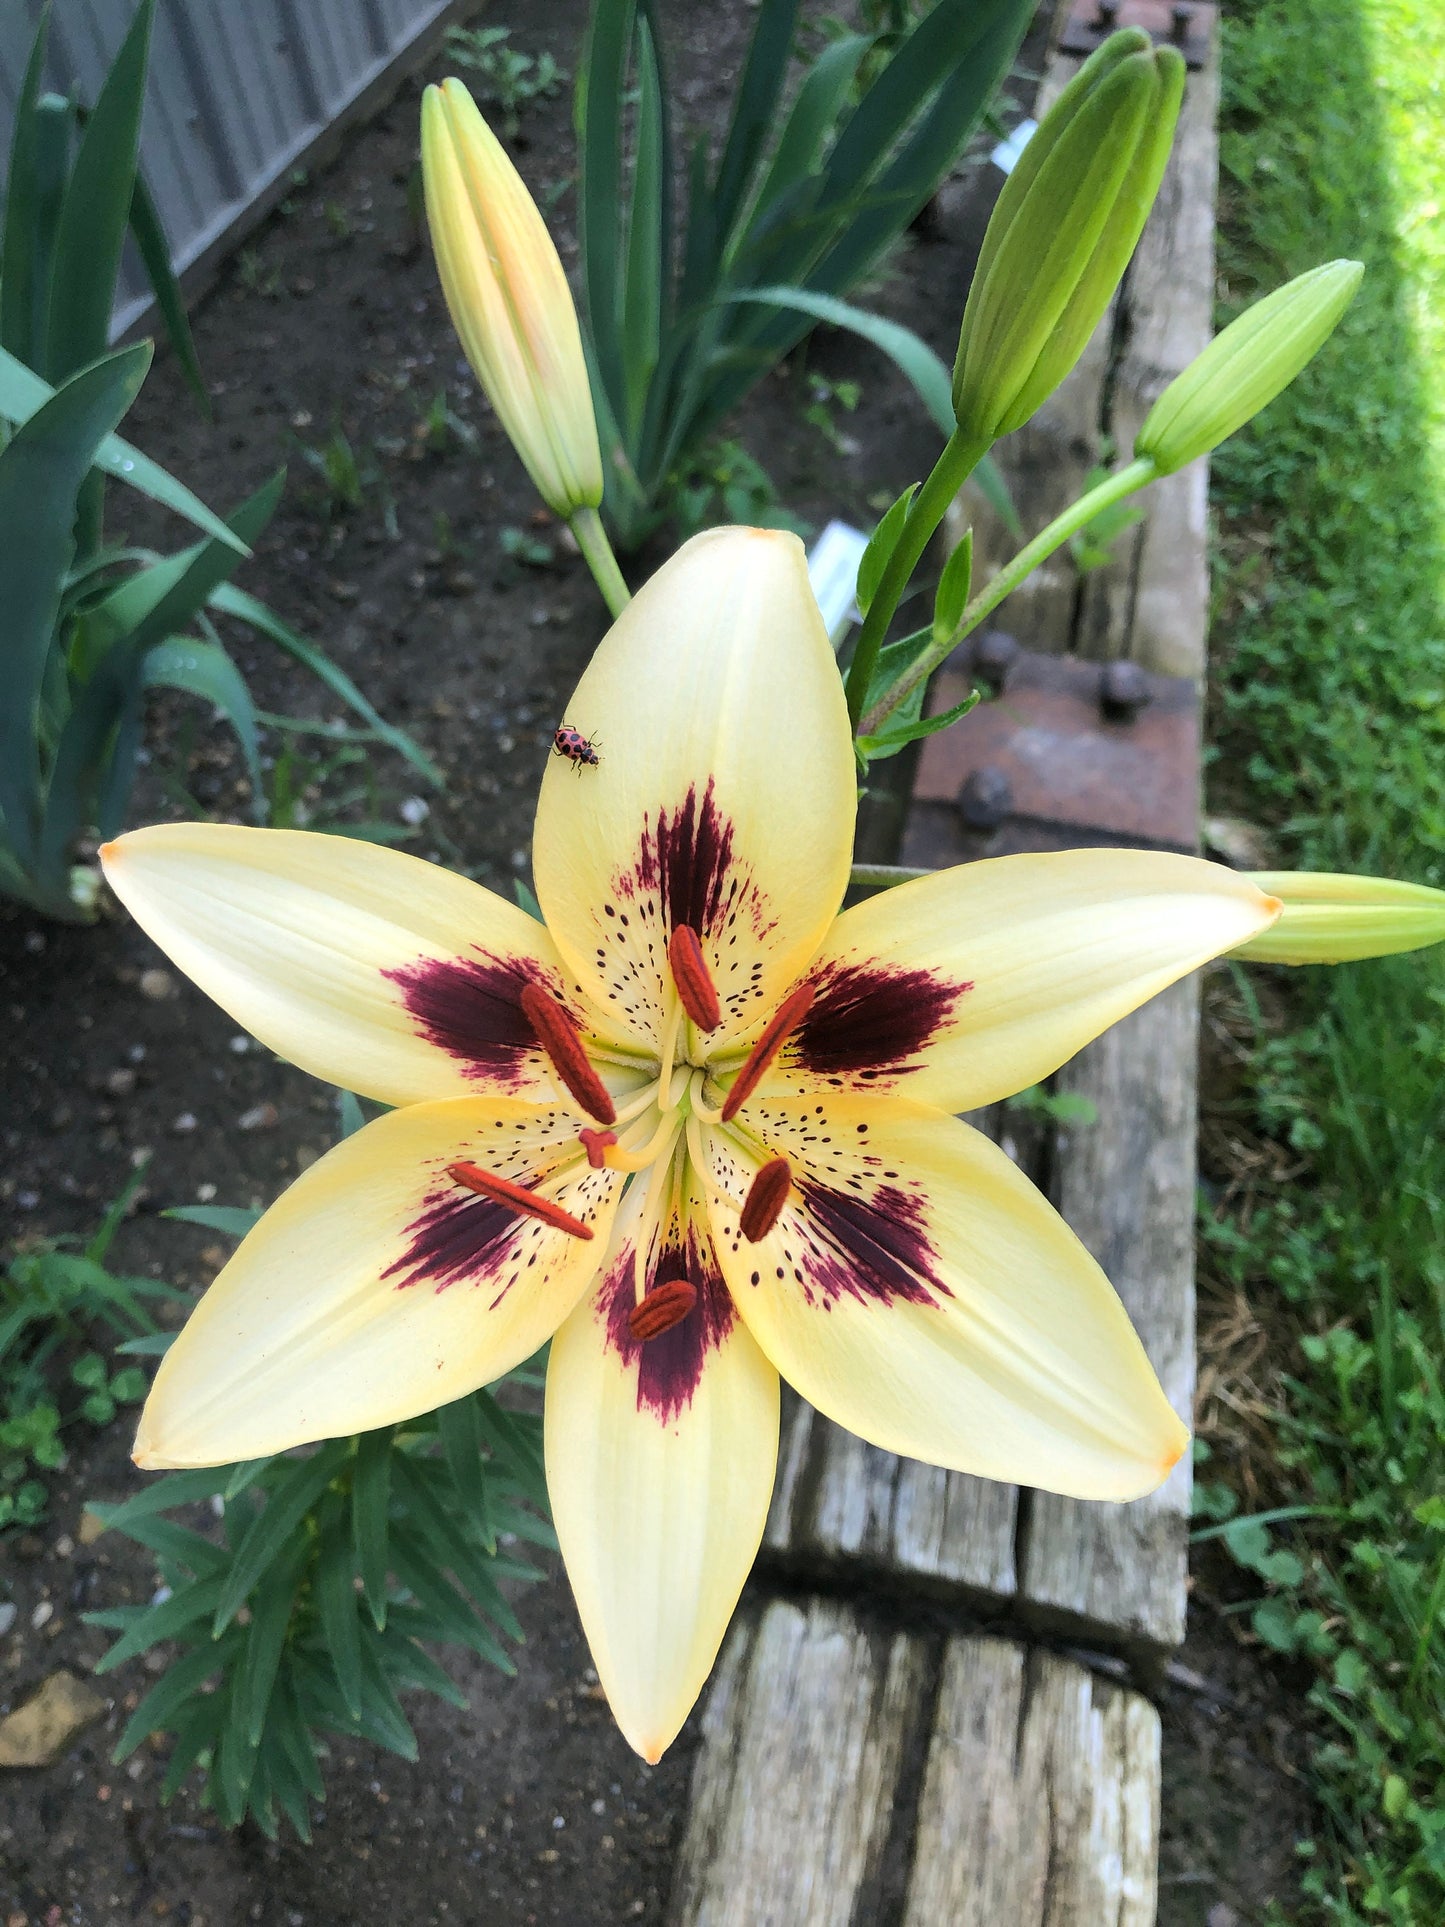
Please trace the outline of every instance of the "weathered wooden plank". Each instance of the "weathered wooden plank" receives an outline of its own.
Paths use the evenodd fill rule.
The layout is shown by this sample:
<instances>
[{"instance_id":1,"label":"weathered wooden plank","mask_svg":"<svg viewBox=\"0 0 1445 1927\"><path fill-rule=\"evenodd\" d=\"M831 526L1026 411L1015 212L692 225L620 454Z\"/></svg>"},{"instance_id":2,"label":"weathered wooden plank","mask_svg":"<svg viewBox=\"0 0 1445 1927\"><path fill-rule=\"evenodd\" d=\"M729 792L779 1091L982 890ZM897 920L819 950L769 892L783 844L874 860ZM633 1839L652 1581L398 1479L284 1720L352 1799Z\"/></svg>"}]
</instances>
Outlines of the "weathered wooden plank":
<instances>
[{"instance_id":1,"label":"weathered wooden plank","mask_svg":"<svg viewBox=\"0 0 1445 1927\"><path fill-rule=\"evenodd\" d=\"M1054 1201L1118 1289L1172 1403L1188 1423L1194 1385L1194 1198L1195 1192L1197 983L1191 979L1164 992L1093 1043L1058 1076L1059 1087L1088 1098L1097 1111L1096 1123L1059 1133ZM1170 1649L1184 1640L1191 1465L1187 1452L1163 1488L1128 1505L1078 1502L1036 1492L1028 1501L1022 1536L1020 1606L1027 1617L1046 1626L1093 1626L1121 1644Z\"/></svg>"},{"instance_id":2,"label":"weathered wooden plank","mask_svg":"<svg viewBox=\"0 0 1445 1927\"><path fill-rule=\"evenodd\" d=\"M820 1416L802 1400L794 1399L785 1418L777 1484L764 1545L804 1569L836 1570L848 1562L933 1591L943 1589L996 1605L1011 1599L1017 1588L1014 1548L1018 1507L1017 1489L897 1458L865 1443Z\"/></svg>"},{"instance_id":3,"label":"weathered wooden plank","mask_svg":"<svg viewBox=\"0 0 1445 1927\"><path fill-rule=\"evenodd\" d=\"M919 1808L903 1927L1151 1927L1155 1917L1160 1788L1160 1722L1143 1696L1105 1682L1072 1661L987 1636L952 1639L947 1647Z\"/></svg>"},{"instance_id":4,"label":"weathered wooden plank","mask_svg":"<svg viewBox=\"0 0 1445 1927\"><path fill-rule=\"evenodd\" d=\"M755 1624L740 1618L730 1634L709 1699L669 1918L678 1927L853 1927L860 1896L884 1853L907 1736L923 1715L929 1644L908 1635L872 1638L847 1608L814 1600L804 1609L774 1601Z\"/></svg>"}]
</instances>

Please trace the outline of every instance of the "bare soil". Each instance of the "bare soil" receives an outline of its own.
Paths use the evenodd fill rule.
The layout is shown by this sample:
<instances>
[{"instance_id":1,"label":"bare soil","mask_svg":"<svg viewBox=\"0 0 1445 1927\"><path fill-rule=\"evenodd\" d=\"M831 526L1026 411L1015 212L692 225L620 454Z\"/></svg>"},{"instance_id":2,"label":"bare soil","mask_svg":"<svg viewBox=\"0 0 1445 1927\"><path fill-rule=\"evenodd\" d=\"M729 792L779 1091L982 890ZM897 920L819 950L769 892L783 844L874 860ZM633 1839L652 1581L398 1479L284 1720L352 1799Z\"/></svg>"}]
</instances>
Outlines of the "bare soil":
<instances>
[{"instance_id":1,"label":"bare soil","mask_svg":"<svg viewBox=\"0 0 1445 1927\"><path fill-rule=\"evenodd\" d=\"M413 214L418 82L410 82L324 173L296 183L284 208L243 248L193 316L216 418L201 421L173 362L162 354L126 432L217 507L231 508L285 461L291 478L281 510L240 581L327 648L386 716L412 732L448 775L440 796L388 752L303 789L316 828L368 817L415 830L408 844L506 892L526 870L536 783L569 692L606 620L589 576L547 519L460 357ZM470 1709L415 1699L419 1767L354 1742L334 1746L314 1846L221 1830L190 1788L167 1810L157 1804L165 1743L113 1769L109 1749L152 1675L141 1661L103 1678L111 1709L52 1769L6 1774L0 1804L0 1918L11 1927L119 1927L154 1919L207 1927L380 1927L384 1923L660 1923L685 1807L696 1722L654 1771L623 1744L599 1695L565 1581L556 1572L517 1601L528 1636L516 1680L452 1657ZM0 1199L18 1237L87 1232L145 1156L146 1184L112 1254L115 1266L201 1289L226 1255L214 1237L158 1216L171 1203L265 1204L335 1136L334 1095L247 1040L120 915L73 930L0 908L0 1005L6 1022ZM1270 1735L1294 1701L1206 1612L1183 1660L1219 1690L1172 1690L1166 1699L1164 1927L1227 1927L1288 1887L1300 1806ZM893 368L850 339L821 335L752 400L740 431L796 515L865 521L932 462L937 435ZM82 1503L136 1489L125 1424L74 1448L43 1529L0 1541L0 1591L19 1611L0 1647L0 1713L64 1664L85 1676L108 1642L80 1613L150 1594L149 1557L112 1535L80 1545ZM948 188L867 301L907 322L949 357L981 218L966 178ZM178 699L157 703L136 821L182 813L159 771L175 764L203 810L245 821L249 795L230 739ZM669 10L684 115L716 125L752 15L681 0ZM567 94L528 106L513 151L571 257L573 151ZM261 707L293 716L336 717L337 704L264 642L230 637ZM512 0L513 45L575 66L585 10L582 0ZM330 500L300 450L341 429L368 478L353 510ZM863 388L831 439L802 419L813 371ZM173 548L188 534L114 492L111 532ZM422 424L440 392L478 440L432 447ZM551 560L530 566L507 553L508 529L549 544Z\"/></svg>"}]
</instances>

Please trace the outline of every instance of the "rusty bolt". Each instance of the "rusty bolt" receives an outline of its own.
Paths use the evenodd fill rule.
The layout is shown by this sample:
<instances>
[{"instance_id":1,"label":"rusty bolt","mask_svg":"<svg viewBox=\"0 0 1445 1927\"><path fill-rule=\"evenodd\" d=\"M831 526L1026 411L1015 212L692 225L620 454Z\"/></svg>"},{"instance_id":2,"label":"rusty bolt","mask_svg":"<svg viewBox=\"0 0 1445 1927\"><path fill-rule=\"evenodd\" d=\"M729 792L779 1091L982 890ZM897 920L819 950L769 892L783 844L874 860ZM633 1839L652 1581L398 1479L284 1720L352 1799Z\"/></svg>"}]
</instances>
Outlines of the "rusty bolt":
<instances>
[{"instance_id":1,"label":"rusty bolt","mask_svg":"<svg viewBox=\"0 0 1445 1927\"><path fill-rule=\"evenodd\" d=\"M1098 11L1093 24L1094 30L1103 33L1111 31L1116 25L1119 8L1119 0L1098 0Z\"/></svg>"},{"instance_id":2,"label":"rusty bolt","mask_svg":"<svg viewBox=\"0 0 1445 1927\"><path fill-rule=\"evenodd\" d=\"M1103 670L1100 683L1100 704L1104 715L1111 720L1130 721L1152 700L1147 676L1137 663L1124 659L1108 663Z\"/></svg>"},{"instance_id":3,"label":"rusty bolt","mask_svg":"<svg viewBox=\"0 0 1445 1927\"><path fill-rule=\"evenodd\" d=\"M1012 812L1013 801L1010 783L1005 773L994 765L984 765L970 773L959 791L958 806L964 820L972 829L993 830Z\"/></svg>"},{"instance_id":4,"label":"rusty bolt","mask_svg":"<svg viewBox=\"0 0 1445 1927\"><path fill-rule=\"evenodd\" d=\"M1000 630L989 629L977 637L972 648L972 666L975 673L995 689L1003 687L1010 669L1020 653L1020 646L1014 637Z\"/></svg>"},{"instance_id":5,"label":"rusty bolt","mask_svg":"<svg viewBox=\"0 0 1445 1927\"><path fill-rule=\"evenodd\" d=\"M1178 45L1183 45L1187 39L1193 19L1193 9L1191 5L1182 3L1173 5L1171 12L1170 38Z\"/></svg>"}]
</instances>

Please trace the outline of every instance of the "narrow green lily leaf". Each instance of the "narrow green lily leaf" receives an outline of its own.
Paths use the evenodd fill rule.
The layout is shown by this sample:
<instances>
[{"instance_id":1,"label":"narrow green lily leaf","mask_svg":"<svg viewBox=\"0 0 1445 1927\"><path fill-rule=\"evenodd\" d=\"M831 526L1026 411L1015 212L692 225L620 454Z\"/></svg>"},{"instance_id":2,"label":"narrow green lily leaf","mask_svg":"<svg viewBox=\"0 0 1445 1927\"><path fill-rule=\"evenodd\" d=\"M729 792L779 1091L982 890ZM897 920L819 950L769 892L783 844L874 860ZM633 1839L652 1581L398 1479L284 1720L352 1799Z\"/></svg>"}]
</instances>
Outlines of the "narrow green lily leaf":
<instances>
[{"instance_id":1,"label":"narrow green lily leaf","mask_svg":"<svg viewBox=\"0 0 1445 1927\"><path fill-rule=\"evenodd\" d=\"M247 1207L202 1206L169 1207L162 1216L220 1232L224 1235L239 1239L245 1236L263 1214L260 1210Z\"/></svg>"},{"instance_id":2,"label":"narrow green lily leaf","mask_svg":"<svg viewBox=\"0 0 1445 1927\"><path fill-rule=\"evenodd\" d=\"M626 393L619 239L623 229L623 153L621 121L635 14L635 0L595 0L591 13L585 57L578 65L574 105L579 157L578 230L586 320L602 386L619 416Z\"/></svg>"},{"instance_id":3,"label":"narrow green lily leaf","mask_svg":"<svg viewBox=\"0 0 1445 1927\"><path fill-rule=\"evenodd\" d=\"M356 1556L350 1533L343 1529L340 1503L330 1510L322 1531L316 1570L315 1593L320 1610L324 1640L344 1702L353 1716L360 1719L363 1703L363 1681L358 1600L355 1590Z\"/></svg>"},{"instance_id":4,"label":"narrow green lily leaf","mask_svg":"<svg viewBox=\"0 0 1445 1927\"><path fill-rule=\"evenodd\" d=\"M387 1576L389 1568L389 1512L393 1427L386 1427L360 1435L357 1446L352 1487L352 1531L364 1593L377 1630L385 1629L387 1614Z\"/></svg>"},{"instance_id":5,"label":"narrow green lily leaf","mask_svg":"<svg viewBox=\"0 0 1445 1927\"><path fill-rule=\"evenodd\" d=\"M438 1663L412 1640L398 1643L388 1642L383 1651L384 1666L388 1676L396 1685L419 1688L429 1691L460 1710L466 1710L469 1704L467 1697Z\"/></svg>"},{"instance_id":6,"label":"narrow green lily leaf","mask_svg":"<svg viewBox=\"0 0 1445 1927\"><path fill-rule=\"evenodd\" d=\"M224 715L233 727L243 753L252 792L252 815L259 821L265 820L266 798L260 760L257 717L247 684L221 644L188 637L173 637L154 646L145 657L142 674L145 687L168 686L199 697Z\"/></svg>"},{"instance_id":7,"label":"narrow green lily leaf","mask_svg":"<svg viewBox=\"0 0 1445 1927\"><path fill-rule=\"evenodd\" d=\"M26 362L35 356L37 314L42 312L46 261L41 238L38 173L40 125L37 111L47 43L49 17L48 8L41 13L17 99L5 195L3 240L0 244L0 345Z\"/></svg>"},{"instance_id":8,"label":"narrow green lily leaf","mask_svg":"<svg viewBox=\"0 0 1445 1927\"><path fill-rule=\"evenodd\" d=\"M109 1672L125 1661L203 1622L210 1614L222 1591L224 1577L218 1574L183 1588L161 1603L145 1609L124 1635L95 1665L96 1673Z\"/></svg>"},{"instance_id":9,"label":"narrow green lily leaf","mask_svg":"<svg viewBox=\"0 0 1445 1927\"><path fill-rule=\"evenodd\" d=\"M184 375L208 419L212 413L210 399L199 363L183 298L171 265L170 247L143 174L137 171L133 185L128 217L129 226L170 341Z\"/></svg>"},{"instance_id":10,"label":"narrow green lily leaf","mask_svg":"<svg viewBox=\"0 0 1445 1927\"><path fill-rule=\"evenodd\" d=\"M961 703L938 715L894 724L890 718L890 726L872 736L859 737L858 749L869 762L883 760L898 753L909 744L945 729L970 712L980 700L979 692L975 691ZM895 715L905 710L912 699L911 694Z\"/></svg>"},{"instance_id":11,"label":"narrow green lily leaf","mask_svg":"<svg viewBox=\"0 0 1445 1927\"><path fill-rule=\"evenodd\" d=\"M932 631L933 642L941 644L957 627L961 620L969 598L972 580L973 550L973 532L970 528L949 557L941 575L935 597Z\"/></svg>"},{"instance_id":12,"label":"narrow green lily leaf","mask_svg":"<svg viewBox=\"0 0 1445 1927\"><path fill-rule=\"evenodd\" d=\"M713 193L714 219L721 249L726 251L731 233L770 136L793 45L799 0L769 0L760 8L738 90Z\"/></svg>"},{"instance_id":13,"label":"narrow green lily leaf","mask_svg":"<svg viewBox=\"0 0 1445 1927\"><path fill-rule=\"evenodd\" d=\"M759 303L779 309L790 309L855 333L889 356L915 389L934 423L946 437L952 435L956 426L952 406L952 376L940 358L915 332L901 324L867 312L832 295L796 286L773 285L719 295L719 303Z\"/></svg>"},{"instance_id":14,"label":"narrow green lily leaf","mask_svg":"<svg viewBox=\"0 0 1445 1927\"><path fill-rule=\"evenodd\" d=\"M159 465L118 436L110 434L100 444L93 459L96 467L179 515L210 536L234 548L239 556L249 555L250 549L227 525L224 520ZM4 347L0 347L0 418L19 424L29 420L57 391Z\"/></svg>"},{"instance_id":15,"label":"narrow green lily leaf","mask_svg":"<svg viewBox=\"0 0 1445 1927\"><path fill-rule=\"evenodd\" d=\"M416 1738L385 1675L380 1658L382 1649L380 1636L369 1627L363 1626L362 1660L365 1692L365 1701L361 1724L363 1732L413 1764L420 1755Z\"/></svg>"},{"instance_id":16,"label":"narrow green lily leaf","mask_svg":"<svg viewBox=\"0 0 1445 1927\"><path fill-rule=\"evenodd\" d=\"M860 559L857 574L855 598L859 610L866 615L888 562L896 546L918 485L910 484L880 519Z\"/></svg>"},{"instance_id":17,"label":"narrow green lily leaf","mask_svg":"<svg viewBox=\"0 0 1445 1927\"><path fill-rule=\"evenodd\" d=\"M171 1663L162 1677L135 1709L111 1755L112 1764L119 1765L153 1732L163 1731L175 1725L177 1715L187 1708L206 1680L223 1666L239 1642L234 1635L227 1642L207 1642Z\"/></svg>"},{"instance_id":18,"label":"narrow green lily leaf","mask_svg":"<svg viewBox=\"0 0 1445 1927\"><path fill-rule=\"evenodd\" d=\"M482 1390L473 1395L479 1424L487 1444L500 1457L503 1467L544 1511L549 1510L542 1453L539 1442L535 1442L522 1419L501 1407L489 1391Z\"/></svg>"},{"instance_id":19,"label":"narrow green lily leaf","mask_svg":"<svg viewBox=\"0 0 1445 1927\"><path fill-rule=\"evenodd\" d=\"M520 1643L524 1638L522 1628L501 1594L490 1570L490 1560L473 1548L437 1496L419 1463L404 1460L399 1468L407 1496L410 1519L440 1570L450 1570L470 1593L472 1606L481 1608L507 1635Z\"/></svg>"},{"instance_id":20,"label":"narrow green lily leaf","mask_svg":"<svg viewBox=\"0 0 1445 1927\"><path fill-rule=\"evenodd\" d=\"M87 120L61 210L52 265L46 327L44 373L58 381L105 353L136 171L154 0L142 0Z\"/></svg>"},{"instance_id":21,"label":"narrow green lily leaf","mask_svg":"<svg viewBox=\"0 0 1445 1927\"><path fill-rule=\"evenodd\" d=\"M42 775L37 736L37 709L52 647L63 586L74 552L73 526L77 496L99 444L134 400L150 361L150 346L142 344L109 357L76 376L19 427L0 455L0 611L0 679L7 696L0 708L0 810L11 846L32 866L39 856Z\"/></svg>"},{"instance_id":22,"label":"narrow green lily leaf","mask_svg":"<svg viewBox=\"0 0 1445 1927\"><path fill-rule=\"evenodd\" d=\"M824 142L835 127L853 84L861 61L873 43L870 35L848 34L828 45L810 66L791 109L756 200L749 224L749 240L773 227L781 198L818 171Z\"/></svg>"},{"instance_id":23,"label":"narrow green lily leaf","mask_svg":"<svg viewBox=\"0 0 1445 1927\"><path fill-rule=\"evenodd\" d=\"M663 229L663 102L655 42L647 16L637 19L636 35L639 93L634 141L635 156L624 253L622 335L626 383L626 425L629 439L636 439L660 351L664 234Z\"/></svg>"},{"instance_id":24,"label":"narrow green lily leaf","mask_svg":"<svg viewBox=\"0 0 1445 1927\"><path fill-rule=\"evenodd\" d=\"M366 1120L360 1104L354 1093L341 1089L337 1095L339 1136L344 1139L364 1128Z\"/></svg>"},{"instance_id":25,"label":"narrow green lily leaf","mask_svg":"<svg viewBox=\"0 0 1445 1927\"><path fill-rule=\"evenodd\" d=\"M321 1446L311 1458L289 1463L285 1474L270 1491L265 1507L246 1530L222 1592L216 1604L212 1633L219 1637L268 1568L285 1551L302 1519L340 1469L350 1453L349 1440L333 1440Z\"/></svg>"},{"instance_id":26,"label":"narrow green lily leaf","mask_svg":"<svg viewBox=\"0 0 1445 1927\"><path fill-rule=\"evenodd\" d=\"M473 1398L469 1395L439 1409L437 1416L439 1432L446 1460L464 1514L477 1532L489 1553L495 1551L495 1539L489 1516L490 1509L483 1452L483 1434Z\"/></svg>"},{"instance_id":27,"label":"narrow green lily leaf","mask_svg":"<svg viewBox=\"0 0 1445 1927\"><path fill-rule=\"evenodd\" d=\"M191 1709L179 1722L176 1739L160 1789L160 1801L163 1807L171 1802L203 1753L214 1745L219 1729L225 1702L219 1694L208 1694L192 1700Z\"/></svg>"},{"instance_id":28,"label":"narrow green lily leaf","mask_svg":"<svg viewBox=\"0 0 1445 1927\"><path fill-rule=\"evenodd\" d=\"M87 1507L108 1527L128 1531L132 1522L157 1513L206 1500L223 1491L231 1473L231 1467L222 1466L165 1474L149 1482L129 1500L118 1505L90 1500Z\"/></svg>"}]
</instances>

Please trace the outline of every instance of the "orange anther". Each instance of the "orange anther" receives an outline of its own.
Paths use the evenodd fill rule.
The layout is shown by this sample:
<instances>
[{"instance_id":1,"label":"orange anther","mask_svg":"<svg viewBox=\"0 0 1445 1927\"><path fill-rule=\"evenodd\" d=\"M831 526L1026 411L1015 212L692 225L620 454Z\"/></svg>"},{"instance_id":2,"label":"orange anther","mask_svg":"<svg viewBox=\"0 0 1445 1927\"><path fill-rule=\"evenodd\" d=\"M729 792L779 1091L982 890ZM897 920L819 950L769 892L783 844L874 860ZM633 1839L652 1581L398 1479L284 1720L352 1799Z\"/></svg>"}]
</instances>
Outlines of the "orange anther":
<instances>
[{"instance_id":1,"label":"orange anther","mask_svg":"<svg viewBox=\"0 0 1445 1927\"><path fill-rule=\"evenodd\" d=\"M572 1236L585 1240L593 1240L593 1229L558 1205L514 1182L484 1170L473 1163L462 1161L448 1166L448 1173L455 1181L480 1195L507 1206L519 1214L536 1218Z\"/></svg>"},{"instance_id":2,"label":"orange anther","mask_svg":"<svg viewBox=\"0 0 1445 1927\"><path fill-rule=\"evenodd\" d=\"M790 1035L806 1017L814 1002L815 992L811 984L805 982L789 994L765 1028L742 1067L723 1104L721 1115L724 1121L731 1121L756 1087Z\"/></svg>"},{"instance_id":3,"label":"orange anther","mask_svg":"<svg viewBox=\"0 0 1445 1927\"><path fill-rule=\"evenodd\" d=\"M632 1311L628 1321L629 1334L641 1343L654 1338L681 1322L693 1308L697 1299L697 1290L687 1280L679 1278L658 1285L648 1292Z\"/></svg>"},{"instance_id":4,"label":"orange anther","mask_svg":"<svg viewBox=\"0 0 1445 1927\"><path fill-rule=\"evenodd\" d=\"M779 1156L762 1165L755 1174L740 1214L740 1228L743 1236L750 1242L759 1242L771 1231L781 1214L791 1187L791 1171L787 1158Z\"/></svg>"},{"instance_id":5,"label":"orange anther","mask_svg":"<svg viewBox=\"0 0 1445 1927\"><path fill-rule=\"evenodd\" d=\"M718 1027L722 1019L719 998L711 977L698 934L690 926L683 924L674 928L669 939L668 960L683 1008L700 1031L709 1032Z\"/></svg>"},{"instance_id":6,"label":"orange anther","mask_svg":"<svg viewBox=\"0 0 1445 1927\"><path fill-rule=\"evenodd\" d=\"M564 1086L582 1109L604 1125L615 1122L616 1110L610 1095L588 1057L581 1034L558 1000L537 984L528 984L521 990L520 1003L526 1017Z\"/></svg>"}]
</instances>

